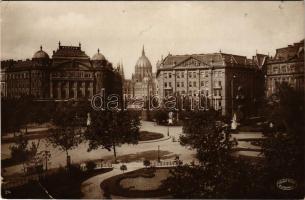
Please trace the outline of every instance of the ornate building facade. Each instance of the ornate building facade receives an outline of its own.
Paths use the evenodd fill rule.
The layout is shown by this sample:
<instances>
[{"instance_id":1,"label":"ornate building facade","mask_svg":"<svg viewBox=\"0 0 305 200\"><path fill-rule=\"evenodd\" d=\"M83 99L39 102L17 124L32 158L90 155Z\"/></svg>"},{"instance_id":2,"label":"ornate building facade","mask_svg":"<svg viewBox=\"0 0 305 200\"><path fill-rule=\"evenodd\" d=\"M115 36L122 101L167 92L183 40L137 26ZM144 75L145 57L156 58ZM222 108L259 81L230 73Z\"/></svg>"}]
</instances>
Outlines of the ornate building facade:
<instances>
[{"instance_id":1,"label":"ornate building facade","mask_svg":"<svg viewBox=\"0 0 305 200\"><path fill-rule=\"evenodd\" d=\"M24 61L19 60L19 61L10 60L6 61L1 61L1 68L5 69L6 91L6 97L12 97L31 96L37 99L59 100L78 99L90 99L95 94L101 92L102 88L105 88L105 93L116 93L120 94L122 89L122 80L120 75L117 70L113 68L111 63L107 61L105 57L99 51L91 58L82 50L81 45L77 46L64 46L59 42L58 48L55 52L54 50L51 59L49 56L42 48L33 55L32 60L28 59Z\"/></svg>"},{"instance_id":2,"label":"ornate building facade","mask_svg":"<svg viewBox=\"0 0 305 200\"><path fill-rule=\"evenodd\" d=\"M288 45L288 47L284 47L282 48L276 49L276 53L274 57L269 60L267 66L267 82L266 95L269 96L276 92L277 85L283 82L287 82L291 86L300 91L304 91L304 40L296 43L292 45Z\"/></svg>"},{"instance_id":3,"label":"ornate building facade","mask_svg":"<svg viewBox=\"0 0 305 200\"><path fill-rule=\"evenodd\" d=\"M247 100L248 104L254 103L261 95L258 88L263 88L261 80L263 76L262 69L265 61L258 55L251 60L243 56L228 54L218 52L220 53L183 55L172 55L170 54L165 58L157 62L157 68L158 92L160 97L164 99L167 95L190 97L197 99L199 95L206 97L207 101L205 107L212 107L215 109L220 111L223 115L230 114L236 109L236 98L238 93L242 91L244 97Z\"/></svg>"}]
</instances>

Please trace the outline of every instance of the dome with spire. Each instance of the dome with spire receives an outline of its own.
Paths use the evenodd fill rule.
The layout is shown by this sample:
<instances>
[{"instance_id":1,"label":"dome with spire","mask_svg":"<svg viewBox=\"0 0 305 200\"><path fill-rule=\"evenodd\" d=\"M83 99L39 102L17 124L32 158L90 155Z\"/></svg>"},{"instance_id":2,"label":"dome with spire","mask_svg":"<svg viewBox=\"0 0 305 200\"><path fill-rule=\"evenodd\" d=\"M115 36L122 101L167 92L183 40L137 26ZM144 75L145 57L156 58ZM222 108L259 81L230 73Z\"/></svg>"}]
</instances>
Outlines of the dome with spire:
<instances>
[{"instance_id":1,"label":"dome with spire","mask_svg":"<svg viewBox=\"0 0 305 200\"><path fill-rule=\"evenodd\" d=\"M145 54L144 46L143 44L142 55L138 60L136 63L136 66L134 67L139 68L150 68L151 70L152 66L148 58L147 58Z\"/></svg>"},{"instance_id":2,"label":"dome with spire","mask_svg":"<svg viewBox=\"0 0 305 200\"><path fill-rule=\"evenodd\" d=\"M144 46L143 44L142 55L138 60L136 63L135 68L134 80L138 81L142 81L144 77L151 77L152 73L152 66L149 60L146 56L145 53Z\"/></svg>"},{"instance_id":3,"label":"dome with spire","mask_svg":"<svg viewBox=\"0 0 305 200\"><path fill-rule=\"evenodd\" d=\"M49 55L44 51L42 50L42 46L40 46L40 50L35 53L32 58L35 59L49 59Z\"/></svg>"},{"instance_id":4,"label":"dome with spire","mask_svg":"<svg viewBox=\"0 0 305 200\"><path fill-rule=\"evenodd\" d=\"M93 61L101 61L106 60L103 54L101 54L99 48L98 51L92 58Z\"/></svg>"}]
</instances>

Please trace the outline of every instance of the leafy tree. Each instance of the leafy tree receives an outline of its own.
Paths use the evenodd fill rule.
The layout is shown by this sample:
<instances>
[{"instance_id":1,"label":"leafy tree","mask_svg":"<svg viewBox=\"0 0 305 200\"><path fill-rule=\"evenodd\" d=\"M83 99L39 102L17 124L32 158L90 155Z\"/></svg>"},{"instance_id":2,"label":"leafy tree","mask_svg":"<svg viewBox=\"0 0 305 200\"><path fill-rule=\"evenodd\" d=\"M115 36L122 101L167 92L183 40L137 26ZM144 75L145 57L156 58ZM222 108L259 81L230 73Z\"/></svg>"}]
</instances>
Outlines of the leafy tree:
<instances>
[{"instance_id":1,"label":"leafy tree","mask_svg":"<svg viewBox=\"0 0 305 200\"><path fill-rule=\"evenodd\" d=\"M65 152L67 157L67 167L69 167L68 164L69 150L75 149L81 142L82 140L82 136L80 130L78 130L73 127L58 127L50 130L51 134L49 135L47 139L49 143L51 143L55 148L59 148L60 150Z\"/></svg>"},{"instance_id":2,"label":"leafy tree","mask_svg":"<svg viewBox=\"0 0 305 200\"><path fill-rule=\"evenodd\" d=\"M183 126L183 134L180 138L180 143L185 146L186 145L196 149L197 151L197 156L200 162L214 162L218 163L219 160L215 160L216 158L225 160L230 157L232 149L236 142L230 139L230 134L225 128L218 126L216 122L218 118L218 113L214 111L195 111L193 112L189 112L185 114L185 118Z\"/></svg>"},{"instance_id":3,"label":"leafy tree","mask_svg":"<svg viewBox=\"0 0 305 200\"><path fill-rule=\"evenodd\" d=\"M247 194L251 187L251 179L244 179L242 178L251 177L252 170L244 170L251 168L247 162L244 162L240 159L233 157L233 148L236 144L236 141L232 139L226 127L219 126L216 122L218 119L218 113L212 110L208 111L201 111L187 112L184 117L183 134L180 138L180 143L185 146L189 146L197 150L197 154L196 155L200 164L191 166L185 165L181 165L171 171L172 176L167 179L164 184L169 188L174 198L240 198Z\"/></svg>"},{"instance_id":4,"label":"leafy tree","mask_svg":"<svg viewBox=\"0 0 305 200\"><path fill-rule=\"evenodd\" d=\"M1 112L1 126L2 124L1 130L4 132L11 132L15 133L20 131L20 129L26 125L29 120L31 113L27 111L29 111L29 109L30 99L26 97L22 98L8 98L2 99L1 103L2 107Z\"/></svg>"},{"instance_id":5,"label":"leafy tree","mask_svg":"<svg viewBox=\"0 0 305 200\"><path fill-rule=\"evenodd\" d=\"M86 169L89 171L93 171L96 167L96 163L93 161L88 161L86 164Z\"/></svg>"},{"instance_id":6,"label":"leafy tree","mask_svg":"<svg viewBox=\"0 0 305 200\"><path fill-rule=\"evenodd\" d=\"M54 120L53 120L56 126L57 127L50 130L50 134L47 139L49 143L50 143L55 147L59 148L60 150L65 152L67 157L67 164L68 166L69 150L75 149L82 141L83 137L80 125L80 123L76 115L75 111L75 107L72 106L74 105L68 104L62 104L58 106L54 116Z\"/></svg>"},{"instance_id":7,"label":"leafy tree","mask_svg":"<svg viewBox=\"0 0 305 200\"><path fill-rule=\"evenodd\" d=\"M92 112L92 120L91 124L87 129L85 136L89 142L89 146L88 151L101 147L109 150L113 149L115 161L116 161L116 146L126 143L131 144L137 144L139 137L139 127L140 123L139 116L136 112L128 111L112 111L106 110L108 111L98 111Z\"/></svg>"},{"instance_id":8,"label":"leafy tree","mask_svg":"<svg viewBox=\"0 0 305 200\"><path fill-rule=\"evenodd\" d=\"M21 128L24 128L27 133L27 124L32 122L39 123L49 122L54 111L55 106L54 102L38 102L34 101L30 96L24 96L19 98L5 98L1 99L1 103L2 107L1 112L1 117L2 115L1 122L2 126L1 129L3 133L11 132L15 133L20 131Z\"/></svg>"},{"instance_id":9,"label":"leafy tree","mask_svg":"<svg viewBox=\"0 0 305 200\"><path fill-rule=\"evenodd\" d=\"M25 165L26 161L27 161L32 158L36 155L39 144L39 140L37 144L34 142L31 143L31 146L29 146L28 139L22 134L18 136L14 136L16 137L16 145L10 146L11 154L12 159L18 162L22 162L24 171L25 173L26 171Z\"/></svg>"},{"instance_id":10,"label":"leafy tree","mask_svg":"<svg viewBox=\"0 0 305 200\"><path fill-rule=\"evenodd\" d=\"M297 91L285 83L278 86L278 92L273 95L271 99L269 99L269 103L266 109L265 113L270 113L267 117L269 122L264 129L264 134L266 138L263 143L262 148L262 152L265 156L264 165L265 182L271 185L267 188L275 193L279 193L279 189L275 187L275 183L279 180L285 178L291 178L297 181L297 188L293 190L294 196L288 192L284 194L280 193L280 195L291 195L289 196L281 196L289 198L293 197L297 198L302 197L304 184L304 136L305 130L304 121L304 93ZM271 122L273 126L270 126Z\"/></svg>"},{"instance_id":11,"label":"leafy tree","mask_svg":"<svg viewBox=\"0 0 305 200\"><path fill-rule=\"evenodd\" d=\"M167 111L164 109L159 109L154 111L153 112L153 118L156 119L157 124L162 124L167 122L168 118L168 111Z\"/></svg>"},{"instance_id":12,"label":"leafy tree","mask_svg":"<svg viewBox=\"0 0 305 200\"><path fill-rule=\"evenodd\" d=\"M127 166L123 164L123 165L120 166L120 170L123 171L124 174L124 170L125 172L127 170Z\"/></svg>"}]
</instances>

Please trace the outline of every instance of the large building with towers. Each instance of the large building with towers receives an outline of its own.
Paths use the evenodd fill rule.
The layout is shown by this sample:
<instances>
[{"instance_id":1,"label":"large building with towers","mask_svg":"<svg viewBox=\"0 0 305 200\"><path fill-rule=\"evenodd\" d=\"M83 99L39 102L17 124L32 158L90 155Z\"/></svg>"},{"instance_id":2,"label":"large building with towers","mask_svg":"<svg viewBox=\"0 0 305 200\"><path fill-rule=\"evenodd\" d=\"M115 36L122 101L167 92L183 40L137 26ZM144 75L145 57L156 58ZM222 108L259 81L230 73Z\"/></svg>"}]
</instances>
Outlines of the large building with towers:
<instances>
[{"instance_id":1,"label":"large building with towers","mask_svg":"<svg viewBox=\"0 0 305 200\"><path fill-rule=\"evenodd\" d=\"M82 49L81 44L77 46L64 46L59 42L57 50L54 50L51 57L44 51L42 47L33 55L32 59L20 60L9 60L1 61L1 96L12 97L31 96L36 99L55 100L65 100L72 99L76 100L83 99L90 99L95 94L100 92L104 88L106 92L116 93L120 94L122 89L122 79L118 70L113 68L112 65L98 49L97 53L90 58Z\"/></svg>"}]
</instances>

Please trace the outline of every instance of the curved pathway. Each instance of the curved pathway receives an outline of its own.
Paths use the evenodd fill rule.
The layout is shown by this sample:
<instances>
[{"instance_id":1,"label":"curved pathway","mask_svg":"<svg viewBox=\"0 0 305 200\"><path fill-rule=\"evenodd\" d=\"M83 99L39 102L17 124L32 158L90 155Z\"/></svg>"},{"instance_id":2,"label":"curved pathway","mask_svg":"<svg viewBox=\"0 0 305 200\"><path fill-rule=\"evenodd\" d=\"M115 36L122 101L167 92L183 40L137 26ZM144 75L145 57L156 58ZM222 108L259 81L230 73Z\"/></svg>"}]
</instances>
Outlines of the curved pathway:
<instances>
[{"instance_id":1,"label":"curved pathway","mask_svg":"<svg viewBox=\"0 0 305 200\"><path fill-rule=\"evenodd\" d=\"M153 150L157 150L159 145L161 151L168 151L174 154L179 155L179 158L185 163L189 163L195 160L195 150L191 150L184 147L179 144L179 142L173 142L170 138L174 137L177 140L182 132L182 127L169 127L170 136L167 136L167 126L158 126L151 122L143 121L142 122L141 130L152 131L164 134L164 138L152 141L142 142L135 146L132 146L133 151L132 153L148 151ZM103 198L103 192L100 186L101 182L108 178L123 173L120 169L121 164L113 164L114 169L112 171L92 177L83 182L81 186L81 190L84 195L82 198L87 199L92 199ZM127 171L133 171L144 167L142 161L134 162L124 163L127 167ZM130 151L126 151L123 153L118 153L121 155L128 154ZM173 161L173 158L169 159L164 159L164 161ZM123 150L125 145L124 145L118 149ZM124 149L127 150L127 148Z\"/></svg>"},{"instance_id":2,"label":"curved pathway","mask_svg":"<svg viewBox=\"0 0 305 200\"><path fill-rule=\"evenodd\" d=\"M114 164L113 167L114 167L112 171L95 176L88 179L81 184L81 192L85 195L81 198L86 199L100 199L104 198L103 195L104 193L100 186L101 183L105 180L113 176L115 176L123 173L120 169L121 164ZM133 163L124 164L127 166L127 170L124 173L127 172L133 171L139 169L144 168L143 163L141 162L131 162Z\"/></svg>"}]
</instances>

